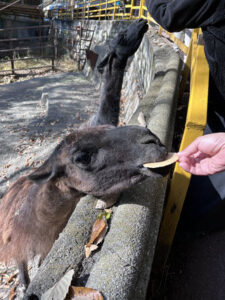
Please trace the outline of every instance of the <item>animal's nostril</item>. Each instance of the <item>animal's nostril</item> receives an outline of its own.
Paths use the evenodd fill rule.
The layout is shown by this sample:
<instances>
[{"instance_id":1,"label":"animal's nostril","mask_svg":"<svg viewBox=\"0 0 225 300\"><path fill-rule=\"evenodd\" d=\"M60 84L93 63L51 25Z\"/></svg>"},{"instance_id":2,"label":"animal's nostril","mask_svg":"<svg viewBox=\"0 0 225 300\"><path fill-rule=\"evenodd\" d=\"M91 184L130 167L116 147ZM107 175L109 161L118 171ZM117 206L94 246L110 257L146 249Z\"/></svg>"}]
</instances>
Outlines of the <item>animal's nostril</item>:
<instances>
[{"instance_id":1,"label":"animal's nostril","mask_svg":"<svg viewBox=\"0 0 225 300\"><path fill-rule=\"evenodd\" d=\"M164 145L163 148L163 152L162 150L164 158L168 155L168 151L166 147Z\"/></svg>"}]
</instances>

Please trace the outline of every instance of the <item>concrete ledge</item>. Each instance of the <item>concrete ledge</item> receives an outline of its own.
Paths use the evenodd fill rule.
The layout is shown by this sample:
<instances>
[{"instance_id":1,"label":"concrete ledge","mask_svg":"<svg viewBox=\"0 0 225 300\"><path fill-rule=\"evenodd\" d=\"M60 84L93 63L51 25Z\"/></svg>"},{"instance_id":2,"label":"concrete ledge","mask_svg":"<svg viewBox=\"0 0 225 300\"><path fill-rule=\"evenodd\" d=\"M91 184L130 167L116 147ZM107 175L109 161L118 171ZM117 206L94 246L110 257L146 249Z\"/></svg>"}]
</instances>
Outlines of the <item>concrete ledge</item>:
<instances>
[{"instance_id":1,"label":"concrete ledge","mask_svg":"<svg viewBox=\"0 0 225 300\"><path fill-rule=\"evenodd\" d=\"M82 199L66 227L55 244L28 288L27 295L35 294L39 296L49 288L70 268L74 268L78 284L99 290L105 298L114 300L123 299L141 300L145 299L158 232L161 219L167 182L167 178L159 179L150 178L144 182L123 193L117 206L115 207L110 229L103 243L101 250L88 259L83 260L84 254L83 248L88 239L88 235L98 212L94 208L94 199L88 196ZM153 36L157 43L152 42L153 52L153 77L150 88L130 120L129 124L138 124L137 119L139 112L144 112L149 128L160 137L161 141L170 148L172 141L175 115L177 83L179 75L179 56L157 36Z\"/></svg>"},{"instance_id":2,"label":"concrete ledge","mask_svg":"<svg viewBox=\"0 0 225 300\"><path fill-rule=\"evenodd\" d=\"M167 180L165 178L161 180L148 179L145 183L140 184L124 194L121 200L113 218L110 230L103 244L100 258L91 271L90 276L87 282L87 287L91 287L102 292L106 299L144 299L149 278L149 274L154 251L154 247L156 242L159 223L160 223L165 189Z\"/></svg>"}]
</instances>

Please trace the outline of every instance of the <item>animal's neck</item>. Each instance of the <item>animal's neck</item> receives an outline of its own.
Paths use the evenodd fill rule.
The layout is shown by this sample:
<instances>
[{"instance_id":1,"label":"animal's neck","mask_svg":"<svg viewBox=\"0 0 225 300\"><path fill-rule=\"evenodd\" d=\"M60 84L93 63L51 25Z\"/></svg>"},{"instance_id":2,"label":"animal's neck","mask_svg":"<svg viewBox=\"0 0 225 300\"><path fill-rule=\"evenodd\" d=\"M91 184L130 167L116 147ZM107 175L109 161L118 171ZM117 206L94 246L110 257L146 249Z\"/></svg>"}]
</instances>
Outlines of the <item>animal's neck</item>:
<instances>
[{"instance_id":1,"label":"animal's neck","mask_svg":"<svg viewBox=\"0 0 225 300\"><path fill-rule=\"evenodd\" d=\"M116 57L112 57L109 61L104 70L103 79L103 84L101 89L101 93L100 104L95 120L95 125L103 125L105 124L117 126L119 118L120 108L120 99L124 73L125 68L123 63L122 66L120 62Z\"/></svg>"},{"instance_id":2,"label":"animal's neck","mask_svg":"<svg viewBox=\"0 0 225 300\"><path fill-rule=\"evenodd\" d=\"M55 181L51 181L44 184L42 186L39 190L39 198L36 204L37 208L39 221L51 223L57 222L62 223L67 222L68 219L82 196L82 193L72 188L66 184L66 181L63 177Z\"/></svg>"},{"instance_id":3,"label":"animal's neck","mask_svg":"<svg viewBox=\"0 0 225 300\"><path fill-rule=\"evenodd\" d=\"M73 198L74 195L79 196L80 192L79 192L75 189L70 186L68 182L68 178L62 177L58 179L54 182L53 181L54 186L56 186L59 191L65 196L67 195L70 196L70 194Z\"/></svg>"},{"instance_id":4,"label":"animal's neck","mask_svg":"<svg viewBox=\"0 0 225 300\"><path fill-rule=\"evenodd\" d=\"M67 199L77 203L84 194L85 193L80 192L70 185L70 181L67 179L69 178L61 177L53 183L54 185L60 193L63 198L63 199Z\"/></svg>"}]
</instances>

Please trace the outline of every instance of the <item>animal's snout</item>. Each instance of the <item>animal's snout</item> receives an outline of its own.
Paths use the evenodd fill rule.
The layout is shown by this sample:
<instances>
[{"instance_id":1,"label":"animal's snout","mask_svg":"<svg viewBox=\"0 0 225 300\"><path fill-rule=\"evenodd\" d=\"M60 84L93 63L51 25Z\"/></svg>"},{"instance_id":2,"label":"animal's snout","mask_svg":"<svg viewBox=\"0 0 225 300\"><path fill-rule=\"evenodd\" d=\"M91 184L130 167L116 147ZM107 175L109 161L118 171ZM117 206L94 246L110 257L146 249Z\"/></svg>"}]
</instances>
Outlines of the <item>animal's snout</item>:
<instances>
[{"instance_id":1,"label":"animal's snout","mask_svg":"<svg viewBox=\"0 0 225 300\"><path fill-rule=\"evenodd\" d=\"M167 148L163 145L161 145L161 160L163 160L167 157L168 153L168 152Z\"/></svg>"},{"instance_id":2,"label":"animal's snout","mask_svg":"<svg viewBox=\"0 0 225 300\"><path fill-rule=\"evenodd\" d=\"M144 134L141 136L139 141L146 149L147 153L151 153L152 159L156 161L159 161L164 160L168 153L168 151L166 147L161 143L160 139L147 128L143 129L145 130Z\"/></svg>"}]
</instances>

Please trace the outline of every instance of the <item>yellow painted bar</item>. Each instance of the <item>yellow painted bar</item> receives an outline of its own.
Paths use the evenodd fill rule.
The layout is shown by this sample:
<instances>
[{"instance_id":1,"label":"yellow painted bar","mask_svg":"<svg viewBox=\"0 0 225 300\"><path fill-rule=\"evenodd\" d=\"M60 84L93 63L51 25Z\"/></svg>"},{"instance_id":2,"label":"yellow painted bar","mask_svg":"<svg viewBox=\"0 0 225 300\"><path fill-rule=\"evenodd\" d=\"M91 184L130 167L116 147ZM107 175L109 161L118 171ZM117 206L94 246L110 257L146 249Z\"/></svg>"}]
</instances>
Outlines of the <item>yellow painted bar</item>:
<instances>
[{"instance_id":1,"label":"yellow painted bar","mask_svg":"<svg viewBox=\"0 0 225 300\"><path fill-rule=\"evenodd\" d=\"M163 30L166 32L166 33L170 38L179 48L182 52L187 55L188 51L188 47L181 41L176 37L175 37L173 33L168 32L165 30L160 26L159 25L159 29L158 34L161 35ZM156 21L155 23L157 24Z\"/></svg>"},{"instance_id":2,"label":"yellow painted bar","mask_svg":"<svg viewBox=\"0 0 225 300\"><path fill-rule=\"evenodd\" d=\"M139 18L141 18L143 14L143 9L144 1L140 1L139 15Z\"/></svg>"},{"instance_id":3,"label":"yellow painted bar","mask_svg":"<svg viewBox=\"0 0 225 300\"><path fill-rule=\"evenodd\" d=\"M133 9L140 9L140 6L133 6Z\"/></svg>"},{"instance_id":4,"label":"yellow painted bar","mask_svg":"<svg viewBox=\"0 0 225 300\"><path fill-rule=\"evenodd\" d=\"M166 208L161 226L156 249L156 255L153 267L153 272L161 277L169 254L174 237L187 191L190 181L191 175L180 168L178 164L176 164L171 183ZM203 45L198 45L196 49L196 60L192 75L192 88L190 92L188 110L185 128L180 149L181 151L199 136L203 134L207 119L208 88L209 72L208 64L206 60Z\"/></svg>"},{"instance_id":5,"label":"yellow painted bar","mask_svg":"<svg viewBox=\"0 0 225 300\"><path fill-rule=\"evenodd\" d=\"M131 4L130 13L130 19L134 18L133 17L133 12L134 0L131 0Z\"/></svg>"},{"instance_id":6,"label":"yellow painted bar","mask_svg":"<svg viewBox=\"0 0 225 300\"><path fill-rule=\"evenodd\" d=\"M192 38L188 49L188 51L186 61L183 72L182 73L182 78L179 89L179 97L181 98L183 95L184 91L186 87L187 80L190 73L191 65L192 49L193 40Z\"/></svg>"},{"instance_id":7,"label":"yellow painted bar","mask_svg":"<svg viewBox=\"0 0 225 300\"><path fill-rule=\"evenodd\" d=\"M167 32L167 33L172 41L175 43L176 43L176 44L186 55L188 52L188 47L176 37L175 38L174 34Z\"/></svg>"},{"instance_id":8,"label":"yellow painted bar","mask_svg":"<svg viewBox=\"0 0 225 300\"><path fill-rule=\"evenodd\" d=\"M116 5L117 0L108 0L110 1L105 0L99 3L94 3L92 2L95 2L95 0L89 0L88 4L93 3L94 4L84 7L84 2L82 1L76 3L78 7L78 5L82 5L82 7L80 7L74 8L74 18L80 18L84 17L87 18L104 17L109 16L113 16L113 20L117 17L122 17L122 19L135 19L142 18L146 19L150 22L157 24L153 18L150 15L145 4L145 0L140 0L140 5L135 5L134 7L134 0L131 0L131 4L129 4L125 5L125 8L129 10L129 11L123 14L118 12L118 5ZM91 8L93 7L97 9L91 10L92 13L96 13L95 17L94 15L89 16L88 11L88 7ZM103 7L109 4L114 4L114 6L110 7ZM134 10L137 11L137 16L134 16L133 13ZM109 14L108 15L108 11L112 11L113 9L113 15ZM101 12L105 10L105 14ZM147 14L147 18L146 16L145 14Z\"/></svg>"},{"instance_id":9,"label":"yellow painted bar","mask_svg":"<svg viewBox=\"0 0 225 300\"><path fill-rule=\"evenodd\" d=\"M101 15L101 9L102 5L101 7L102 1L103 0L100 0L100 13ZM101 20L101 16L100 14L99 16L99 20Z\"/></svg>"}]
</instances>

